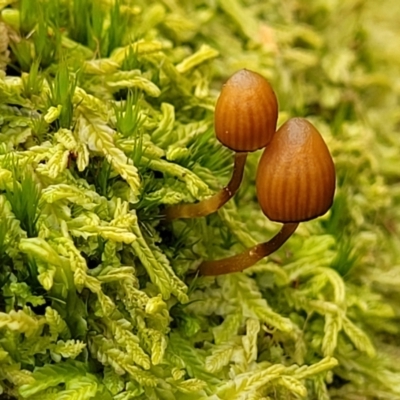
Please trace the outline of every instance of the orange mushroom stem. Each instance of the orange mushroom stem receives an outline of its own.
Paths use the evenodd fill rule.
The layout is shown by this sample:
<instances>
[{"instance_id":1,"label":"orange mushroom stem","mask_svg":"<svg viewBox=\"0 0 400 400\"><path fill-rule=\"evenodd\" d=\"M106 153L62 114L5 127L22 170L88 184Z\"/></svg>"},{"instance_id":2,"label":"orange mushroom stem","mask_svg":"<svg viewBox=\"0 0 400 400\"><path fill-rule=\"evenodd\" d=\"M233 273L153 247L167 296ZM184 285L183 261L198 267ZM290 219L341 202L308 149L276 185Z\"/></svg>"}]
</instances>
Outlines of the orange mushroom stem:
<instances>
[{"instance_id":1,"label":"orange mushroom stem","mask_svg":"<svg viewBox=\"0 0 400 400\"><path fill-rule=\"evenodd\" d=\"M164 210L164 214L166 221L171 221L178 218L193 218L206 216L214 212L220 208L234 196L240 186L243 177L244 169L248 153L235 153L234 170L230 181L228 185L214 195L204 200L197 203L187 203L174 205L169 207Z\"/></svg>"},{"instance_id":2,"label":"orange mushroom stem","mask_svg":"<svg viewBox=\"0 0 400 400\"><path fill-rule=\"evenodd\" d=\"M263 148L270 142L275 132L278 114L278 105L275 93L267 80L257 73L243 69L234 74L224 85L216 105L214 120L214 125L217 138L223 145L236 152L233 175L228 185L215 195L198 203L192 204L179 204L167 207L164 212L166 220L170 221L177 218L191 218L205 216L216 211L232 198L240 186L246 161L247 153Z\"/></svg>"},{"instance_id":3,"label":"orange mushroom stem","mask_svg":"<svg viewBox=\"0 0 400 400\"><path fill-rule=\"evenodd\" d=\"M211 261L206 261L201 264L199 270L200 274L206 276L212 276L242 271L247 268L252 266L261 259L271 254L277 250L285 243L298 227L299 223L289 223L283 225L281 229L272 239L267 242L262 243L250 248L239 254L224 259Z\"/></svg>"},{"instance_id":4,"label":"orange mushroom stem","mask_svg":"<svg viewBox=\"0 0 400 400\"><path fill-rule=\"evenodd\" d=\"M280 222L284 224L279 233L269 241L255 246L238 255L220 260L203 262L200 266L200 273L204 275L217 275L240 271L251 266L264 257L279 249L295 231L300 222L313 219L326 213L332 204L335 190L335 170L333 161L329 151L321 135L311 123L301 118L293 118L288 121L277 131L269 145L264 151L259 163L256 178L256 185L258 201L264 214L272 221Z\"/></svg>"}]
</instances>

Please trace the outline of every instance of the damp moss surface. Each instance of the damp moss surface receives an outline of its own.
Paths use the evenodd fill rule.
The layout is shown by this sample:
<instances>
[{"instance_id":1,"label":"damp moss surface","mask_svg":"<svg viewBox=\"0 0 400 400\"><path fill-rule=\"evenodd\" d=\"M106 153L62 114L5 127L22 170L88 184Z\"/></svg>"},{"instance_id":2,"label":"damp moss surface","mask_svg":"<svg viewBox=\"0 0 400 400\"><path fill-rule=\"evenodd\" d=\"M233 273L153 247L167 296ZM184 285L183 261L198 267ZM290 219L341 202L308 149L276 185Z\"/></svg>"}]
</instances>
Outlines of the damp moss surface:
<instances>
[{"instance_id":1,"label":"damp moss surface","mask_svg":"<svg viewBox=\"0 0 400 400\"><path fill-rule=\"evenodd\" d=\"M400 160L400 81L399 2L395 0L291 0L283 2L272 0L136 0L0 0L0 398L39 400L124 400L255 399L375 400L400 399ZM260 151L249 155L243 184L234 199L210 217L164 222L161 211L169 205L206 199L229 181L234 155L216 140L213 128L214 104L225 79L243 67L264 75L273 85L279 101L279 126L290 117L306 117L320 130L334 158L338 183L333 208L321 218L304 223L281 249L244 272L213 277L196 276L196 269L203 260L225 258L271 237L280 229L260 212L255 193L255 177Z\"/></svg>"}]
</instances>

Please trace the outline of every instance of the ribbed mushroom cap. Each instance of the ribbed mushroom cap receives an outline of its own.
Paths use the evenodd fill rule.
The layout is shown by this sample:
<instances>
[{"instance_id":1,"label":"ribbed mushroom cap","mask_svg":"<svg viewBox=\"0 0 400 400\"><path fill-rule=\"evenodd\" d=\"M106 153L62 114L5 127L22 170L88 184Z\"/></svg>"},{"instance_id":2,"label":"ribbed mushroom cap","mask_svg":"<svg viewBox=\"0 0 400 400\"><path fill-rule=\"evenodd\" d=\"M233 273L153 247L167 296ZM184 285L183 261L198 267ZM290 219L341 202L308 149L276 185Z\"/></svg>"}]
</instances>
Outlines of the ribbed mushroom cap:
<instances>
[{"instance_id":1,"label":"ribbed mushroom cap","mask_svg":"<svg viewBox=\"0 0 400 400\"><path fill-rule=\"evenodd\" d=\"M330 153L321 135L311 123L301 118L294 118L289 120L277 131L268 147L264 150L258 166L256 182L257 197L262 210L270 220L284 223L293 222L300 222L312 219L324 214L332 205L335 188L335 167Z\"/></svg>"},{"instance_id":2,"label":"ribbed mushroom cap","mask_svg":"<svg viewBox=\"0 0 400 400\"><path fill-rule=\"evenodd\" d=\"M216 105L214 123L216 135L219 141L227 147L237 152L243 152L254 151L264 147L270 142L276 130L276 126L278 114L278 105L276 96L271 86L267 80L259 74L249 70L243 69L231 76L222 89Z\"/></svg>"}]
</instances>

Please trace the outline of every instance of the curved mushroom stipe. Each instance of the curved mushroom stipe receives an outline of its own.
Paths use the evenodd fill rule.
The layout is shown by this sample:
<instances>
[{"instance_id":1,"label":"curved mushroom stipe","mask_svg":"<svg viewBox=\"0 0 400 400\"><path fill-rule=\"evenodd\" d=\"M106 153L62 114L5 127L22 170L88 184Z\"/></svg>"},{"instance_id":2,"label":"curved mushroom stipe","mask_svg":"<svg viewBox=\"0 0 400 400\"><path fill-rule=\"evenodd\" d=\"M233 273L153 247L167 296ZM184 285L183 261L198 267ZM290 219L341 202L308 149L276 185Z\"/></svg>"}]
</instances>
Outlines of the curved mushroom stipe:
<instances>
[{"instance_id":1,"label":"curved mushroom stipe","mask_svg":"<svg viewBox=\"0 0 400 400\"><path fill-rule=\"evenodd\" d=\"M199 270L200 275L207 276L213 276L242 271L247 268L253 266L256 262L278 250L289 238L294 233L300 223L285 223L277 234L267 242L262 243L246 250L240 254L223 259L210 261L205 261L200 265Z\"/></svg>"},{"instance_id":2,"label":"curved mushroom stipe","mask_svg":"<svg viewBox=\"0 0 400 400\"><path fill-rule=\"evenodd\" d=\"M206 216L217 211L220 208L234 196L240 186L242 179L248 153L246 151L241 153L235 153L234 168L231 179L227 186L214 195L197 203L187 203L170 206L165 209L163 215L166 221L169 222L178 218L194 218Z\"/></svg>"}]
</instances>

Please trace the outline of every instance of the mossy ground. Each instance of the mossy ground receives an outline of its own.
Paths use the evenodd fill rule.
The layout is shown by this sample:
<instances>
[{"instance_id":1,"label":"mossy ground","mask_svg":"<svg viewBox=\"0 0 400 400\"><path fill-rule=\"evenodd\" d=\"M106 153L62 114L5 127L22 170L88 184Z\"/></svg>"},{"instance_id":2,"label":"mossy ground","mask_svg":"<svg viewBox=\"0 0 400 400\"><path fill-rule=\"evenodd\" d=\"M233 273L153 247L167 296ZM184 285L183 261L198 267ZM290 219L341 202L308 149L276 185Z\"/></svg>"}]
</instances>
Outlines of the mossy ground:
<instances>
[{"instance_id":1,"label":"mossy ground","mask_svg":"<svg viewBox=\"0 0 400 400\"><path fill-rule=\"evenodd\" d=\"M400 86L399 1L321 0L260 1L244 0L137 1L87 0L0 1L0 398L55 399L344 399L353 400L400 399L399 326L400 247L399 236L400 219L399 102ZM239 68L249 68L269 78L277 93L280 109L279 124L296 115L308 118L320 130L334 157L337 173L337 190L334 205L326 216L304 224L280 251L241 274L207 278L192 275L202 260L228 256L269 237L279 228L263 216L256 202L254 178L260 152L252 154L246 166L245 181L236 197L213 216L164 224L160 219L162 208L170 204L195 201L209 196L229 179L233 155L216 141L213 130L213 105L224 80Z\"/></svg>"}]
</instances>

